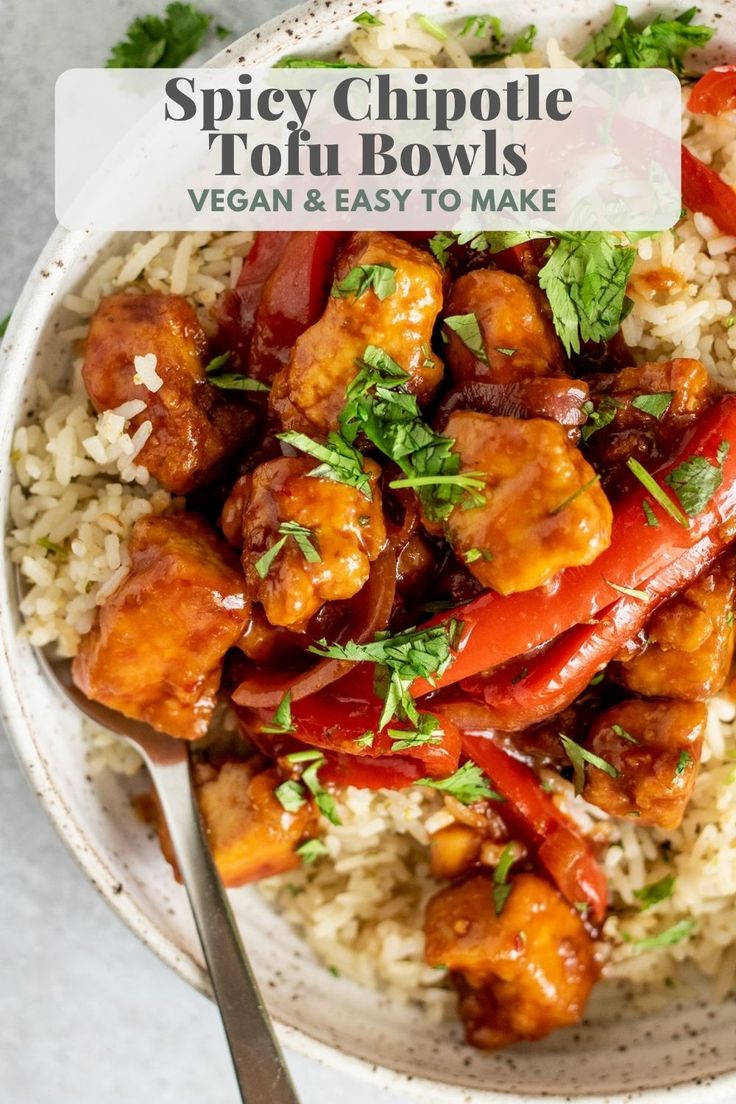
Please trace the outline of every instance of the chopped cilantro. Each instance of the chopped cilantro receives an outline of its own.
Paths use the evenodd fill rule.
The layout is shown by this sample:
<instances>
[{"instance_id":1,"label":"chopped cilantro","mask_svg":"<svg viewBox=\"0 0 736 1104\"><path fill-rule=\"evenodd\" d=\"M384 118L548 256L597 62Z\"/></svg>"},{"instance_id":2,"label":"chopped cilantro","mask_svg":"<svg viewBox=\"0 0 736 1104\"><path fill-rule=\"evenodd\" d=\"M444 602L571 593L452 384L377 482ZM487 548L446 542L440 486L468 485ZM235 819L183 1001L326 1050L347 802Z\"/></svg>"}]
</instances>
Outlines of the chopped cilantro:
<instances>
[{"instance_id":1,"label":"chopped cilantro","mask_svg":"<svg viewBox=\"0 0 736 1104\"><path fill-rule=\"evenodd\" d=\"M308 764L303 771L301 778L302 782L313 796L318 809L335 825L341 825L334 799L324 788L319 781L318 772L326 763L326 759L322 751L314 749L288 754L285 759L292 764Z\"/></svg>"},{"instance_id":2,"label":"chopped cilantro","mask_svg":"<svg viewBox=\"0 0 736 1104\"><path fill-rule=\"evenodd\" d=\"M8 313L0 322L0 338L4 336L7 330L11 317L11 313Z\"/></svg>"},{"instance_id":3,"label":"chopped cilantro","mask_svg":"<svg viewBox=\"0 0 736 1104\"><path fill-rule=\"evenodd\" d=\"M644 886L638 890L634 890L634 896L640 903L641 910L644 911L655 906L655 905L672 896L674 889L676 880L673 875L667 875L658 881Z\"/></svg>"},{"instance_id":4,"label":"chopped cilantro","mask_svg":"<svg viewBox=\"0 0 736 1104\"><path fill-rule=\"evenodd\" d=\"M489 37L500 43L502 31L501 22L498 17L486 15L469 16L458 33L460 37L471 36L479 38Z\"/></svg>"},{"instance_id":5,"label":"chopped cilantro","mask_svg":"<svg viewBox=\"0 0 736 1104\"><path fill-rule=\"evenodd\" d=\"M585 784L585 767L586 763L604 772L615 779L619 776L619 771L612 765L602 758L591 752L565 735L560 732L559 737L565 752L573 767L575 792L578 794L582 792Z\"/></svg>"},{"instance_id":6,"label":"chopped cilantro","mask_svg":"<svg viewBox=\"0 0 736 1104\"><path fill-rule=\"evenodd\" d=\"M614 419L618 410L622 407L619 401L609 396L603 396L596 408L590 399L584 403L581 409L587 416L587 420L581 430L582 439L586 443L594 433L610 424Z\"/></svg>"},{"instance_id":7,"label":"chopped cilantro","mask_svg":"<svg viewBox=\"0 0 736 1104\"><path fill-rule=\"evenodd\" d=\"M656 419L660 420L669 408L674 397L673 391L639 395L631 400L631 406L640 411L650 415Z\"/></svg>"},{"instance_id":8,"label":"chopped cilantro","mask_svg":"<svg viewBox=\"0 0 736 1104\"><path fill-rule=\"evenodd\" d=\"M366 11L364 11L353 18L353 22L364 27L383 26L382 21L376 16Z\"/></svg>"},{"instance_id":9,"label":"chopped cilantro","mask_svg":"<svg viewBox=\"0 0 736 1104\"><path fill-rule=\"evenodd\" d=\"M642 508L647 526L654 527L659 527L660 524L651 506L647 500L642 501Z\"/></svg>"},{"instance_id":10,"label":"chopped cilantro","mask_svg":"<svg viewBox=\"0 0 736 1104\"><path fill-rule=\"evenodd\" d=\"M512 841L505 846L493 874L493 896L494 910L497 916L500 915L511 891L512 887L508 880L509 871L516 858L516 847Z\"/></svg>"},{"instance_id":11,"label":"chopped cilantro","mask_svg":"<svg viewBox=\"0 0 736 1104\"><path fill-rule=\"evenodd\" d=\"M563 500L560 504L550 511L550 516L556 516L566 509L570 505L581 495L587 491L591 487L600 481L600 475L596 474L588 480Z\"/></svg>"},{"instance_id":12,"label":"chopped cilantro","mask_svg":"<svg viewBox=\"0 0 736 1104\"><path fill-rule=\"evenodd\" d=\"M613 724L611 728L614 734L620 738L630 743L634 744L638 743L637 739L633 736L619 724Z\"/></svg>"},{"instance_id":13,"label":"chopped cilantro","mask_svg":"<svg viewBox=\"0 0 736 1104\"><path fill-rule=\"evenodd\" d=\"M320 464L308 473L308 477L325 479L355 487L370 501L373 497L370 475L365 470L361 453L336 433L330 432L325 443L316 442L305 434L295 431L288 431L278 435L278 438L298 450L320 461Z\"/></svg>"},{"instance_id":14,"label":"chopped cilantro","mask_svg":"<svg viewBox=\"0 0 736 1104\"><path fill-rule=\"evenodd\" d=\"M289 812L297 812L306 802L302 785L297 780L287 780L274 789L274 795L285 810Z\"/></svg>"},{"instance_id":15,"label":"chopped cilantro","mask_svg":"<svg viewBox=\"0 0 736 1104\"><path fill-rule=\"evenodd\" d=\"M221 24L217 24L215 28L215 33L218 39L223 40L232 37L234 33L231 29Z\"/></svg>"},{"instance_id":16,"label":"chopped cilantro","mask_svg":"<svg viewBox=\"0 0 736 1104\"><path fill-rule=\"evenodd\" d=\"M269 572L274 561L290 537L293 539L307 562L312 563L321 562L321 557L313 542L315 538L312 530L295 522L287 521L280 524L278 530L280 537L253 565L260 579L265 579Z\"/></svg>"},{"instance_id":17,"label":"chopped cilantro","mask_svg":"<svg viewBox=\"0 0 736 1104\"><path fill-rule=\"evenodd\" d=\"M199 48L211 23L212 17L196 8L193 4L174 1L167 5L164 16L147 15L136 18L128 27L125 38L114 46L106 63L107 68L177 68Z\"/></svg>"},{"instance_id":18,"label":"chopped cilantro","mask_svg":"<svg viewBox=\"0 0 736 1104\"><path fill-rule=\"evenodd\" d=\"M507 347L495 347L496 351L505 356L510 357L514 355L517 351L517 348Z\"/></svg>"},{"instance_id":19,"label":"chopped cilantro","mask_svg":"<svg viewBox=\"0 0 736 1104\"><path fill-rule=\"evenodd\" d=\"M368 748L372 747L375 737L375 733L371 731L366 731L362 736L355 741L356 748Z\"/></svg>"},{"instance_id":20,"label":"chopped cilantro","mask_svg":"<svg viewBox=\"0 0 736 1104\"><path fill-rule=\"evenodd\" d=\"M309 865L321 857L328 854L328 849L322 840L315 838L306 840L303 844L296 848L295 853L300 856L301 860L305 865Z\"/></svg>"},{"instance_id":21,"label":"chopped cilantro","mask_svg":"<svg viewBox=\"0 0 736 1104\"><path fill-rule=\"evenodd\" d=\"M396 291L395 267L389 264L368 264L354 266L341 281L334 283L330 295L337 298L347 298L353 295L356 299L372 288L378 300L384 300Z\"/></svg>"},{"instance_id":22,"label":"chopped cilantro","mask_svg":"<svg viewBox=\"0 0 736 1104\"><path fill-rule=\"evenodd\" d=\"M502 796L492 789L484 773L480 767L468 760L465 764L449 777L441 779L431 778L420 779L417 784L427 786L449 794L454 797L463 804L469 805L484 799L503 801Z\"/></svg>"},{"instance_id":23,"label":"chopped cilantro","mask_svg":"<svg viewBox=\"0 0 736 1104\"><path fill-rule=\"evenodd\" d=\"M626 933L622 933L622 937L633 946L642 951L654 950L680 943L690 936L696 927L695 921L691 919L686 919L678 922L656 935L639 939L634 939Z\"/></svg>"},{"instance_id":24,"label":"chopped cilantro","mask_svg":"<svg viewBox=\"0 0 736 1104\"><path fill-rule=\"evenodd\" d=\"M230 359L231 354L229 351L214 357L206 366L205 371L209 383L221 389L260 392L267 392L271 389L264 383L239 373L224 373L220 371Z\"/></svg>"},{"instance_id":25,"label":"chopped cilantro","mask_svg":"<svg viewBox=\"0 0 736 1104\"><path fill-rule=\"evenodd\" d=\"M695 517L704 510L723 481L722 461L719 456L719 464L715 465L701 456L693 456L682 462L665 477L665 482L671 487L688 517Z\"/></svg>"},{"instance_id":26,"label":"chopped cilantro","mask_svg":"<svg viewBox=\"0 0 736 1104\"><path fill-rule=\"evenodd\" d=\"M688 519L667 494L661 486L647 470L635 458L629 458L626 465L632 473L652 496L655 500L671 517L685 528L689 527ZM670 482L668 477L665 482Z\"/></svg>"},{"instance_id":27,"label":"chopped cilantro","mask_svg":"<svg viewBox=\"0 0 736 1104\"><path fill-rule=\"evenodd\" d=\"M641 601L647 601L650 597L649 592L645 589L637 589L615 583L607 579L604 579L607 585L611 587L619 593L625 596Z\"/></svg>"},{"instance_id":28,"label":"chopped cilantro","mask_svg":"<svg viewBox=\"0 0 736 1104\"><path fill-rule=\"evenodd\" d=\"M275 62L273 68L318 68L333 69L366 68L363 64L356 62L349 62L339 59L330 60L326 59L298 57L287 57Z\"/></svg>"},{"instance_id":29,"label":"chopped cilantro","mask_svg":"<svg viewBox=\"0 0 736 1104\"><path fill-rule=\"evenodd\" d=\"M415 18L420 27L427 33L439 41L443 41L448 38L448 34L435 22L422 14L417 14Z\"/></svg>"},{"instance_id":30,"label":"chopped cilantro","mask_svg":"<svg viewBox=\"0 0 736 1104\"><path fill-rule=\"evenodd\" d=\"M488 360L483 343L483 338L476 315L472 312L463 315L445 316L443 324L452 330L471 353L482 363L487 364Z\"/></svg>"},{"instance_id":31,"label":"chopped cilantro","mask_svg":"<svg viewBox=\"0 0 736 1104\"><path fill-rule=\"evenodd\" d=\"M282 698L275 712L271 723L263 726L264 733L282 734L292 733L295 729L292 719L291 708L291 691L287 691Z\"/></svg>"},{"instance_id":32,"label":"chopped cilantro","mask_svg":"<svg viewBox=\"0 0 736 1104\"><path fill-rule=\"evenodd\" d=\"M451 232L442 231L435 234L429 241L429 248L431 252L440 265L445 268L449 258L449 250L455 243L457 239L456 235Z\"/></svg>"},{"instance_id":33,"label":"chopped cilantro","mask_svg":"<svg viewBox=\"0 0 736 1104\"><path fill-rule=\"evenodd\" d=\"M616 4L609 21L578 54L575 59L583 66L592 65L611 68L662 68L670 70L680 77L685 74L684 55L689 49L705 46L714 34L714 29L700 25L691 25L698 8L693 6L671 20L658 15L651 22L640 28L629 18L627 6Z\"/></svg>"},{"instance_id":34,"label":"chopped cilantro","mask_svg":"<svg viewBox=\"0 0 736 1104\"><path fill-rule=\"evenodd\" d=\"M61 562L66 562L69 557L67 549L61 544L52 541L47 538L40 538L35 542L37 546L48 552Z\"/></svg>"},{"instance_id":35,"label":"chopped cilantro","mask_svg":"<svg viewBox=\"0 0 736 1104\"><path fill-rule=\"evenodd\" d=\"M397 752L426 745L440 743L442 738L442 730L439 725L437 717L429 713L419 713L418 718L413 728L401 729L388 728L387 732L392 739L391 752Z\"/></svg>"},{"instance_id":36,"label":"chopped cilantro","mask_svg":"<svg viewBox=\"0 0 736 1104\"><path fill-rule=\"evenodd\" d=\"M493 554L489 549L473 547L467 550L464 554L463 558L465 563L469 565L481 559L487 562L492 562L493 558Z\"/></svg>"},{"instance_id":37,"label":"chopped cilantro","mask_svg":"<svg viewBox=\"0 0 736 1104\"><path fill-rule=\"evenodd\" d=\"M694 762L692 756L687 750L682 750L679 754L675 770L675 776L682 776L687 768Z\"/></svg>"},{"instance_id":38,"label":"chopped cilantro","mask_svg":"<svg viewBox=\"0 0 736 1104\"><path fill-rule=\"evenodd\" d=\"M430 681L442 675L451 662L462 623L452 619L444 624L422 629L410 629L394 636L379 634L373 642L363 643L349 641L345 644L329 644L323 639L316 645L309 646L307 650L320 656L355 662L373 662L376 666L376 693L385 702L378 726L380 730L396 715L418 726L421 719L408 690L417 677Z\"/></svg>"}]
</instances>

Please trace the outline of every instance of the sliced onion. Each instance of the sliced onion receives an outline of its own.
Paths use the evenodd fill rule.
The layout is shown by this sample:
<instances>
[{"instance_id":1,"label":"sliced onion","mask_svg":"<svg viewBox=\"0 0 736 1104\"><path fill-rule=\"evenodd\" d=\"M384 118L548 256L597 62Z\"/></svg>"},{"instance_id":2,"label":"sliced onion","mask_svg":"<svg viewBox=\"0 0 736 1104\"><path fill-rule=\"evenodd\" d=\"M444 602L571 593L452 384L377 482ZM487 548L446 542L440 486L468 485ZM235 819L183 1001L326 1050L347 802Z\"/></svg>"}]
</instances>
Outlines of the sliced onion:
<instances>
[{"instance_id":1,"label":"sliced onion","mask_svg":"<svg viewBox=\"0 0 736 1104\"><path fill-rule=\"evenodd\" d=\"M339 679L352 667L349 661L324 659L303 673L262 670L251 674L243 680L231 696L236 704L253 708L276 708L287 691L291 692L292 701L296 701L316 693ZM396 557L393 548L387 546L373 563L368 580L353 601L353 615L347 624L336 636L336 643L344 643L350 640L360 643L372 639L376 633L387 627L393 606L396 586Z\"/></svg>"}]
</instances>

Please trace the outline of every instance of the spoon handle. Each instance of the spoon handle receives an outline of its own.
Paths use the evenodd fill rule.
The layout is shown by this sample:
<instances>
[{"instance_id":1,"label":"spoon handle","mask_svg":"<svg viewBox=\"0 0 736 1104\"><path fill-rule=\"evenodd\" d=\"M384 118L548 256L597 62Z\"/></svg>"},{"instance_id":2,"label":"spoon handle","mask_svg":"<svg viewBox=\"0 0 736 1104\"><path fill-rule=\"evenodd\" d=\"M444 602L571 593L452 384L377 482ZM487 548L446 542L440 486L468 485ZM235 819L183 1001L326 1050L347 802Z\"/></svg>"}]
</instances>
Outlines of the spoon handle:
<instances>
[{"instance_id":1,"label":"spoon handle","mask_svg":"<svg viewBox=\"0 0 736 1104\"><path fill-rule=\"evenodd\" d=\"M174 761L148 763L164 814L181 876L185 884L230 1048L241 1098L247 1104L298 1104L298 1099L267 1011L238 933L228 901L209 851L191 783L189 759L186 747L182 747L183 754Z\"/></svg>"}]
</instances>

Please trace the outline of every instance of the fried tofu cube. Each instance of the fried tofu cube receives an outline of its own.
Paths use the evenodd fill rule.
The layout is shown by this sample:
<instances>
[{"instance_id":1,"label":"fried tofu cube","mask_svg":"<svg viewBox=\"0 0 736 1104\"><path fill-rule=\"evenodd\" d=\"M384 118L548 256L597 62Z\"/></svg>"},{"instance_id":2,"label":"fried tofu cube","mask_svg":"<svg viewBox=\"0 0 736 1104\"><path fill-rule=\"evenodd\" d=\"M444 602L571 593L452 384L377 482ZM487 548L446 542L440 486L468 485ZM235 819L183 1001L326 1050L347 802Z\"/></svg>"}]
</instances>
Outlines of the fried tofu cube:
<instances>
[{"instance_id":1,"label":"fried tofu cube","mask_svg":"<svg viewBox=\"0 0 736 1104\"><path fill-rule=\"evenodd\" d=\"M453 285L443 313L445 317L474 314L480 330L486 361L479 359L450 327L444 327L447 338L447 359L456 384L480 379L497 383L510 383L534 377L564 376L564 360L561 344L555 332L546 298L539 289L519 276L496 269L486 268L472 271L459 278Z\"/></svg>"},{"instance_id":2,"label":"fried tofu cube","mask_svg":"<svg viewBox=\"0 0 736 1104\"><path fill-rule=\"evenodd\" d=\"M193 770L194 791L205 828L212 856L224 885L232 888L279 874L298 867L300 860L295 848L318 831L318 816L313 801L306 794L304 804L293 813L284 809L274 792L282 781L276 768L259 771L251 761L227 760L220 764L198 763ZM180 880L172 843L160 808L154 796L151 818L157 828L163 854Z\"/></svg>"},{"instance_id":3,"label":"fried tofu cube","mask_svg":"<svg viewBox=\"0 0 736 1104\"><path fill-rule=\"evenodd\" d=\"M702 704L662 700L628 700L610 708L595 721L586 744L587 749L604 760L616 772L615 776L595 766L586 765L583 797L614 817L636 816L637 823L673 830L679 826L697 777L706 723L706 709Z\"/></svg>"},{"instance_id":4,"label":"fried tofu cube","mask_svg":"<svg viewBox=\"0 0 736 1104\"><path fill-rule=\"evenodd\" d=\"M687 701L704 701L716 694L725 684L733 657L734 646L733 608L735 589L733 558L727 556L688 588L668 601L655 612L646 627L648 642L645 650L626 661L611 665L610 675L629 690L650 697L660 696Z\"/></svg>"},{"instance_id":5,"label":"fried tofu cube","mask_svg":"<svg viewBox=\"0 0 736 1104\"><path fill-rule=\"evenodd\" d=\"M430 349L433 328L442 304L442 273L431 255L390 234L375 232L354 234L338 264L335 279L338 284L354 267L383 265L394 269L395 290L381 300L373 289L343 297L331 295L321 318L297 339L288 365L275 376L270 396L271 409L285 429L322 434L337 428L339 415L346 401L346 390L360 369L357 362L370 344L380 347L409 375L406 388L424 402L430 398L442 376L442 364Z\"/></svg>"},{"instance_id":6,"label":"fried tofu cube","mask_svg":"<svg viewBox=\"0 0 736 1104\"><path fill-rule=\"evenodd\" d=\"M460 410L449 417L444 433L455 441L454 447L461 457L461 472L482 472L484 504L465 509L463 502L454 508L445 524L445 532L459 558L482 584L504 594L530 590L549 582L563 568L591 563L610 543L612 519L611 505L595 479L595 473L559 424L545 419L522 420Z\"/></svg>"},{"instance_id":7,"label":"fried tofu cube","mask_svg":"<svg viewBox=\"0 0 736 1104\"><path fill-rule=\"evenodd\" d=\"M149 420L153 428L137 459L164 488L178 494L185 494L217 477L219 464L247 443L257 421L253 410L240 398L216 388L206 378L207 342L193 307L181 296L152 293L131 294L121 293L104 298L93 317L86 345L83 378L90 398L97 413L116 408L132 400L145 401L146 409L131 419L130 433ZM153 392L136 376L135 357L155 356L155 374L164 382Z\"/></svg>"},{"instance_id":8,"label":"fried tofu cube","mask_svg":"<svg viewBox=\"0 0 736 1104\"><path fill-rule=\"evenodd\" d=\"M494 902L493 877L478 873L435 894L427 904L425 923L425 957L430 966L446 966L459 993L459 1009L469 1044L490 1050L522 1040L537 1039L564 1025L578 1022L598 974L592 942L579 915L548 882L533 874L520 874L512 877L510 893L498 912Z\"/></svg>"},{"instance_id":9,"label":"fried tofu cube","mask_svg":"<svg viewBox=\"0 0 736 1104\"><path fill-rule=\"evenodd\" d=\"M74 682L87 697L175 737L192 740L205 736L216 702L225 652L238 641L247 620L248 604L244 592L244 580L234 553L199 516L188 514L165 517L146 516L136 521L130 541L131 572L100 608L96 624L83 639L73 665Z\"/></svg>"},{"instance_id":10,"label":"fried tofu cube","mask_svg":"<svg viewBox=\"0 0 736 1104\"><path fill-rule=\"evenodd\" d=\"M310 458L281 458L260 465L251 476L250 493L242 509L243 539L243 562L250 596L262 604L270 624L301 630L325 602L350 598L359 591L368 579L371 564L384 546L386 533L378 484L380 468L368 458L363 461L364 470L370 475L371 500L355 487L309 475L316 465ZM296 525L304 530L301 542L293 535L285 534L282 525ZM281 540L281 546L265 571L262 558ZM244 493L242 480L237 493Z\"/></svg>"}]
</instances>

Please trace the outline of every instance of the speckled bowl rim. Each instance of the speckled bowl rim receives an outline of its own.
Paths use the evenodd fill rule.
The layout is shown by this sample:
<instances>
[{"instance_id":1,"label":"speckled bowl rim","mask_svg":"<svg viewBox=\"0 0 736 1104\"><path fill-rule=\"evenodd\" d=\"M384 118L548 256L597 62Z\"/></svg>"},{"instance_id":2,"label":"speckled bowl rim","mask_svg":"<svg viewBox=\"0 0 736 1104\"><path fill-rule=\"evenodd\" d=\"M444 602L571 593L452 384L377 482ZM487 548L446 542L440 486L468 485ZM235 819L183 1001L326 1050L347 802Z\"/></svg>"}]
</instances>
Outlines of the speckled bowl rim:
<instances>
[{"instance_id":1,"label":"speckled bowl rim","mask_svg":"<svg viewBox=\"0 0 736 1104\"><path fill-rule=\"evenodd\" d=\"M182 952L142 910L129 894L116 894L108 865L72 814L47 769L41 741L34 732L21 695L9 676L9 661L17 631L12 591L5 580L5 601L0 616L0 718L23 771L55 829L94 887L135 935L186 982L212 999L208 976L191 955ZM578 1104L621 1104L635 1100L647 1104L693 1104L695 1097L709 1104L736 1100L736 1070L713 1077L706 1084L694 1077L668 1087L638 1090L621 1094L562 1096L558 1094L525 1095L489 1090L477 1091L417 1077L372 1064L315 1038L306 1030L275 1022L280 1041L299 1054L380 1089L401 1090L411 1098L443 1104L511 1104L514 1100L534 1104L547 1104L555 1100L573 1100ZM19 384L24 379L34 339L53 307L54 283L60 283L62 270L83 250L86 235L57 227L34 265L15 308L2 347L2 369L0 373L0 421L16 419ZM254 29L217 54L209 64L219 67L245 63L266 64L292 51L306 37L345 20L367 5L357 0L317 0L293 8ZM370 0L372 10L384 6L384 0ZM445 6L450 17L457 3L451 0ZM397 6L399 0L386 0L386 8ZM0 473L9 458L0 456Z\"/></svg>"}]
</instances>

